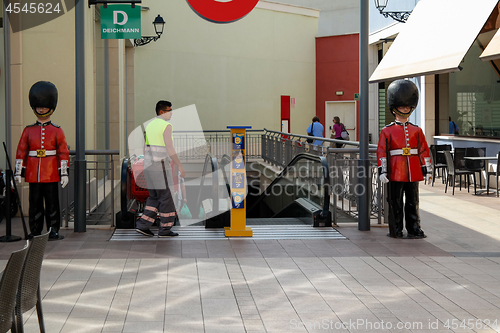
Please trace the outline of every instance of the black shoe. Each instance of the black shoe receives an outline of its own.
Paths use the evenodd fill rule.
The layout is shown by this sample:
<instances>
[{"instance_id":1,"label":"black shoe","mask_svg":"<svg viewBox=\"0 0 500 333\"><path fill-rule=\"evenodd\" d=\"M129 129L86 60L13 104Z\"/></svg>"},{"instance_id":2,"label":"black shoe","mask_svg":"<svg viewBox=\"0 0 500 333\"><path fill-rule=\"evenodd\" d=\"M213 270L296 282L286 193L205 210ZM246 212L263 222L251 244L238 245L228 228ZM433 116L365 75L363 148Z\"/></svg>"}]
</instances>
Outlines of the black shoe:
<instances>
[{"instance_id":1,"label":"black shoe","mask_svg":"<svg viewBox=\"0 0 500 333\"><path fill-rule=\"evenodd\" d=\"M412 239L420 239L425 238L427 237L422 230L415 230L413 234L409 233L407 234L407 238Z\"/></svg>"},{"instance_id":2,"label":"black shoe","mask_svg":"<svg viewBox=\"0 0 500 333\"><path fill-rule=\"evenodd\" d=\"M391 235L389 232L387 235L388 237L395 238L403 238L403 234L402 232L398 232L394 235L395 234Z\"/></svg>"},{"instance_id":3,"label":"black shoe","mask_svg":"<svg viewBox=\"0 0 500 333\"><path fill-rule=\"evenodd\" d=\"M56 232L55 231L51 231L49 235L49 241L60 240L64 239L64 236L60 235Z\"/></svg>"},{"instance_id":4,"label":"black shoe","mask_svg":"<svg viewBox=\"0 0 500 333\"><path fill-rule=\"evenodd\" d=\"M179 236L179 234L170 230L166 231L163 231L158 234L159 239L160 238L167 237L172 237Z\"/></svg>"},{"instance_id":5,"label":"black shoe","mask_svg":"<svg viewBox=\"0 0 500 333\"><path fill-rule=\"evenodd\" d=\"M154 233L149 229L136 229L135 228L136 232L143 234L144 236L153 237L154 235Z\"/></svg>"}]
</instances>

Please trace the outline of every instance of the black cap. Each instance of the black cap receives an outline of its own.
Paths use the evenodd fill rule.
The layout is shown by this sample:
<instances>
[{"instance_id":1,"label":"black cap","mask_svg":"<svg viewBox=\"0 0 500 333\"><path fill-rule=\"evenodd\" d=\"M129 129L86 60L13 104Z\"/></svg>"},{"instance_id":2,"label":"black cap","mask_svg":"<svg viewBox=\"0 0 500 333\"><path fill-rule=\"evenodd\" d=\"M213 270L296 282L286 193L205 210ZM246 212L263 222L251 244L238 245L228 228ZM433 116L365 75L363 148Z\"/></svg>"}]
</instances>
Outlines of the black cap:
<instances>
[{"instance_id":1,"label":"black cap","mask_svg":"<svg viewBox=\"0 0 500 333\"><path fill-rule=\"evenodd\" d=\"M418 88L413 82L408 80L401 79L392 82L389 86L387 90L387 99L390 110L394 113L398 107L405 106L411 107L412 112L415 109L418 103L419 95Z\"/></svg>"},{"instance_id":2,"label":"black cap","mask_svg":"<svg viewBox=\"0 0 500 333\"><path fill-rule=\"evenodd\" d=\"M46 81L41 81L34 83L29 92L29 99L30 105L33 110L37 107L41 107L48 108L52 110L56 109L58 98L58 91L56 87L53 83Z\"/></svg>"}]
</instances>

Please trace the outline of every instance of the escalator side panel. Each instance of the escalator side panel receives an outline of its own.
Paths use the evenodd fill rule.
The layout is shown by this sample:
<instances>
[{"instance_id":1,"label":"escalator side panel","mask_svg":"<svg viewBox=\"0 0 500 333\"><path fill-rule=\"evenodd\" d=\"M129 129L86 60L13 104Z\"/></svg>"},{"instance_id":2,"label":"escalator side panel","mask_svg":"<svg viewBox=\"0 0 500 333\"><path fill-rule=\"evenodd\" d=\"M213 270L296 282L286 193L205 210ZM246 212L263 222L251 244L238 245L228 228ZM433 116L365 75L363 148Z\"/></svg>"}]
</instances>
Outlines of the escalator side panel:
<instances>
[{"instance_id":1,"label":"escalator side panel","mask_svg":"<svg viewBox=\"0 0 500 333\"><path fill-rule=\"evenodd\" d=\"M322 219L328 219L328 212L329 192L324 184L329 184L328 166L324 157L308 154L300 154L295 157L261 194L257 198L252 197L253 205L248 205L247 213L247 217L252 217L269 218L275 215L297 199L302 198L306 198L316 203L321 211ZM249 195L252 196L253 192L249 191ZM320 209L324 207L327 209Z\"/></svg>"}]
</instances>

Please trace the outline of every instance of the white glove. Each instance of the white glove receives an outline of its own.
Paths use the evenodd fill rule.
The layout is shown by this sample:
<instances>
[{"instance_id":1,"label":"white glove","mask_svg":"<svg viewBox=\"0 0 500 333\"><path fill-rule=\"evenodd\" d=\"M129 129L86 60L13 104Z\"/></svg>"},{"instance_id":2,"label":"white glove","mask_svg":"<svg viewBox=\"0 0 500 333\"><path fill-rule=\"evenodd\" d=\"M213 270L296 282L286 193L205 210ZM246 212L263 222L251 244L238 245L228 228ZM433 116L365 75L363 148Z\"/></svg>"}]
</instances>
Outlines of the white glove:
<instances>
[{"instance_id":1,"label":"white glove","mask_svg":"<svg viewBox=\"0 0 500 333\"><path fill-rule=\"evenodd\" d=\"M68 172L68 161L66 160L61 160L61 184L63 189L66 185L67 185L69 181Z\"/></svg>"},{"instance_id":2,"label":"white glove","mask_svg":"<svg viewBox=\"0 0 500 333\"><path fill-rule=\"evenodd\" d=\"M63 189L66 185L67 185L69 181L69 177L67 176L61 176L61 184Z\"/></svg>"},{"instance_id":3,"label":"white glove","mask_svg":"<svg viewBox=\"0 0 500 333\"><path fill-rule=\"evenodd\" d=\"M21 159L17 159L16 161L15 170L15 174L14 178L20 185L22 180L21 178L22 168L23 160Z\"/></svg>"},{"instance_id":4,"label":"white glove","mask_svg":"<svg viewBox=\"0 0 500 333\"><path fill-rule=\"evenodd\" d=\"M389 182L389 180L386 173L381 173L383 174L380 174L379 178L382 184L390 183Z\"/></svg>"},{"instance_id":5,"label":"white glove","mask_svg":"<svg viewBox=\"0 0 500 333\"><path fill-rule=\"evenodd\" d=\"M426 171L425 179L428 185L432 180L432 168L431 159L426 157L427 158L424 158L425 163Z\"/></svg>"}]
</instances>

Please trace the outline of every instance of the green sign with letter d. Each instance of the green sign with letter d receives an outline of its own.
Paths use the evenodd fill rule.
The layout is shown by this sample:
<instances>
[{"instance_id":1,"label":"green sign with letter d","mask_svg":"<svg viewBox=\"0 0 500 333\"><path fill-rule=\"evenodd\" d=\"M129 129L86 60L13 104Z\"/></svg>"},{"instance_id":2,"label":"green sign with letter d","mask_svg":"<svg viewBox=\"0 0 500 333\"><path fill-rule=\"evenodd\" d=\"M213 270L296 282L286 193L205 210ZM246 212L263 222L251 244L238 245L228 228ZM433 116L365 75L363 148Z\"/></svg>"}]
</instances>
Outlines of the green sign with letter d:
<instances>
[{"instance_id":1,"label":"green sign with letter d","mask_svg":"<svg viewBox=\"0 0 500 333\"><path fill-rule=\"evenodd\" d=\"M140 6L131 7L131 5L112 5L108 4L107 8L101 7L101 39L141 39L141 15Z\"/></svg>"}]
</instances>

